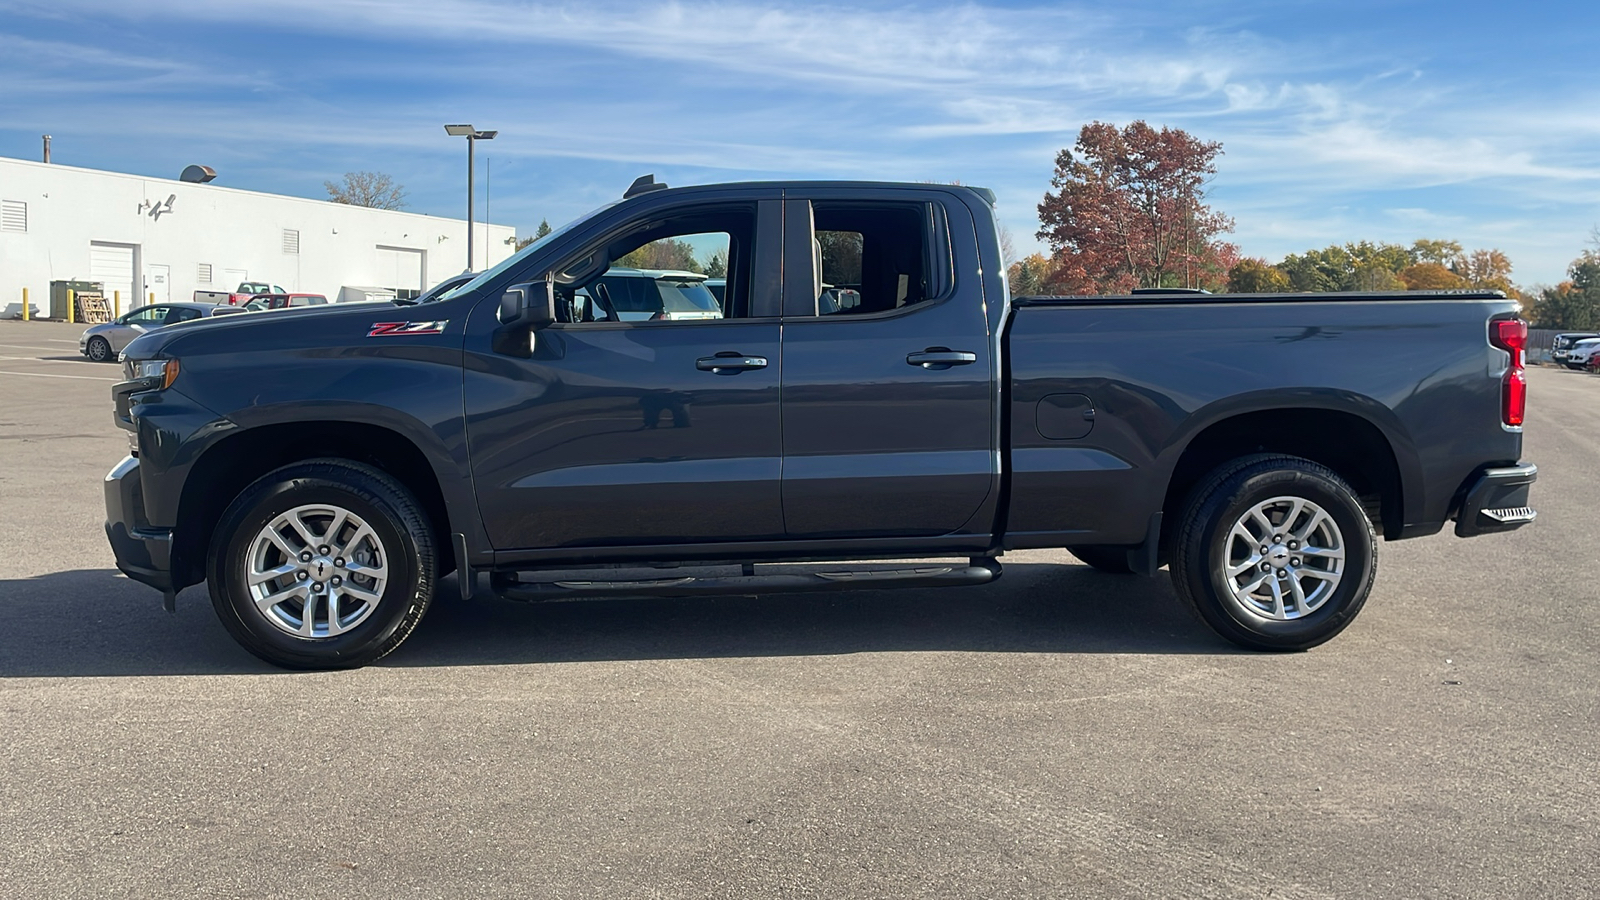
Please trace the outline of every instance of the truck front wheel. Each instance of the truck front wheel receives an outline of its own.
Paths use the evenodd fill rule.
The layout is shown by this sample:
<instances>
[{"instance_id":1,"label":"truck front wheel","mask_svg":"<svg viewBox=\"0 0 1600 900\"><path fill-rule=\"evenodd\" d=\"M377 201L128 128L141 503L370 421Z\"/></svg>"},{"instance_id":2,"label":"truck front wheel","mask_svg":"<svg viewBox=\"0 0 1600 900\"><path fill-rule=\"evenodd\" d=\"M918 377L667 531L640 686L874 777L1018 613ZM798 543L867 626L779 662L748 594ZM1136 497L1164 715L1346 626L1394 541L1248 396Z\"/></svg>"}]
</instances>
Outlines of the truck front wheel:
<instances>
[{"instance_id":1,"label":"truck front wheel","mask_svg":"<svg viewBox=\"0 0 1600 900\"><path fill-rule=\"evenodd\" d=\"M1299 457L1264 455L1242 458L1217 470L1189 495L1174 536L1170 569L1177 592L1215 632L1238 645L1259 650L1304 650L1329 640L1349 625L1366 601L1376 573L1376 535L1351 487L1329 468Z\"/></svg>"},{"instance_id":2,"label":"truck front wheel","mask_svg":"<svg viewBox=\"0 0 1600 900\"><path fill-rule=\"evenodd\" d=\"M323 459L292 464L268 473L244 490L225 511L214 535L208 559L208 579L213 604L225 627L248 651L271 663L291 669L354 668L373 662L397 648L417 626L431 601L436 577L434 536L419 502L402 486L380 470L346 460Z\"/></svg>"}]
</instances>

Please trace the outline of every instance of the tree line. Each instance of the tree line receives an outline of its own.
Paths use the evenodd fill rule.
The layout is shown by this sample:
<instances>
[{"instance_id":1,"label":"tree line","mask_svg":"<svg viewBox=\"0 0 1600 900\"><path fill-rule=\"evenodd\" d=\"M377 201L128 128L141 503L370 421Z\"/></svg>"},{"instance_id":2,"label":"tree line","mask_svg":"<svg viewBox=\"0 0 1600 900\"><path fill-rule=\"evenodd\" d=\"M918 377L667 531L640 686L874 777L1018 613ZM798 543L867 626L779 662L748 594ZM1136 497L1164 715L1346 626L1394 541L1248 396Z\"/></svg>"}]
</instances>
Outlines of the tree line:
<instances>
[{"instance_id":1,"label":"tree line","mask_svg":"<svg viewBox=\"0 0 1600 900\"><path fill-rule=\"evenodd\" d=\"M1568 279L1555 286L1520 287L1511 280L1512 264L1506 253L1494 248L1467 250L1456 240L1423 238L1408 245L1360 240L1289 255L1274 264L1261 257L1241 257L1238 247L1223 237L1233 230L1233 220L1206 202L1222 144L1198 139L1184 131L1136 121L1122 128L1099 121L1083 126L1074 145L1058 152L1050 187L1038 207L1041 228L1036 235L1051 251L1011 262L1008 271L1012 294L1117 294L1140 288L1192 288L1232 293L1439 290L1498 290L1518 300L1537 327L1600 330L1600 229L1567 271Z\"/></svg>"}]
</instances>

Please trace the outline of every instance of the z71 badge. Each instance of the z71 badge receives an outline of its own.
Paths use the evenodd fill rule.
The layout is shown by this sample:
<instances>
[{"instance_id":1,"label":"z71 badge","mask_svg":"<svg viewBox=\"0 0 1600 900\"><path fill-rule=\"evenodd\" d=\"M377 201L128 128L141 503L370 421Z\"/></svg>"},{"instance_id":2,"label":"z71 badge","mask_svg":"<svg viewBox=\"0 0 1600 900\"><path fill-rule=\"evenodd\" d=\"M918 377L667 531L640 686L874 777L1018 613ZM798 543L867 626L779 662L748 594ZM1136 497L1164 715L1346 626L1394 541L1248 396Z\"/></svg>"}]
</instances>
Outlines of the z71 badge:
<instances>
[{"instance_id":1,"label":"z71 badge","mask_svg":"<svg viewBox=\"0 0 1600 900\"><path fill-rule=\"evenodd\" d=\"M438 321L406 322L386 322L374 323L367 337L411 335L426 334L442 334L448 323L448 319Z\"/></svg>"}]
</instances>

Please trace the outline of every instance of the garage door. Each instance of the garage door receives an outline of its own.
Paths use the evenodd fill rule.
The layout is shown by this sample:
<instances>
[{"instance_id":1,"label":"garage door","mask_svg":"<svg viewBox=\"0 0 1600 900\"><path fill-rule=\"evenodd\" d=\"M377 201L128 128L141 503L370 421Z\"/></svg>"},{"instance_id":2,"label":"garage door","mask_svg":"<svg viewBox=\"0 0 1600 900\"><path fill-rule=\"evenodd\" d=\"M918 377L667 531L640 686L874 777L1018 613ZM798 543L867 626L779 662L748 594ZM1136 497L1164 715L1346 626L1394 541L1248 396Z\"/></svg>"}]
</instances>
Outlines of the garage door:
<instances>
[{"instance_id":1,"label":"garage door","mask_svg":"<svg viewBox=\"0 0 1600 900\"><path fill-rule=\"evenodd\" d=\"M122 311L127 311L143 303L134 288L134 249L132 245L90 242L90 271L88 280L102 283L108 304L112 301L115 291L120 291Z\"/></svg>"},{"instance_id":2,"label":"garage door","mask_svg":"<svg viewBox=\"0 0 1600 900\"><path fill-rule=\"evenodd\" d=\"M377 246L378 280L377 285L394 290L398 298L414 298L420 293L423 285L423 251L403 248Z\"/></svg>"}]
</instances>

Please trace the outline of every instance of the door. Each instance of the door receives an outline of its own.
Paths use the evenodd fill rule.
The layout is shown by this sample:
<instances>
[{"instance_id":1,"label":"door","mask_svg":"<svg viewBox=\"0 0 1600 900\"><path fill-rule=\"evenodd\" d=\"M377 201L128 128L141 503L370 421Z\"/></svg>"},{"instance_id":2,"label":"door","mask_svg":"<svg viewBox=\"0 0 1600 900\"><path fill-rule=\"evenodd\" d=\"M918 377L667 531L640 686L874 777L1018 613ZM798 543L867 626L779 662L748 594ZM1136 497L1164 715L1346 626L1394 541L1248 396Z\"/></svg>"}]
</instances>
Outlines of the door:
<instances>
[{"instance_id":1,"label":"door","mask_svg":"<svg viewBox=\"0 0 1600 900\"><path fill-rule=\"evenodd\" d=\"M465 396L472 469L484 523L495 550L720 542L781 538L780 327L778 318L781 211L778 199L761 202L758 195L749 202L724 203L685 212L670 208L595 226L599 234L548 266L558 277L558 323L535 333L528 357L495 353L492 338L498 323L494 298L477 303L468 324ZM725 258L730 288L724 303L718 303L695 268L718 267ZM649 305L659 313L641 320L623 319L617 306ZM543 286L543 270L513 276ZM680 305L702 313L708 303L715 315L679 315Z\"/></svg>"},{"instance_id":2,"label":"door","mask_svg":"<svg viewBox=\"0 0 1600 900\"><path fill-rule=\"evenodd\" d=\"M169 276L169 266L153 264L145 266L145 298L148 302L159 303L166 303L171 302Z\"/></svg>"},{"instance_id":3,"label":"door","mask_svg":"<svg viewBox=\"0 0 1600 900\"><path fill-rule=\"evenodd\" d=\"M783 412L784 474L782 492L787 534L795 538L919 536L990 532L999 473L995 414L993 350L976 263L970 213L943 191L885 191L879 200L866 200L861 192L799 196L791 190L786 197L786 259L811 257L812 264L784 266ZM969 261L957 272L952 259Z\"/></svg>"},{"instance_id":4,"label":"door","mask_svg":"<svg viewBox=\"0 0 1600 900\"><path fill-rule=\"evenodd\" d=\"M145 297L135 290L135 278L134 245L103 242L90 242L90 281L99 282L103 285L103 293L109 308L119 297L121 309L126 310L146 304Z\"/></svg>"}]
</instances>

